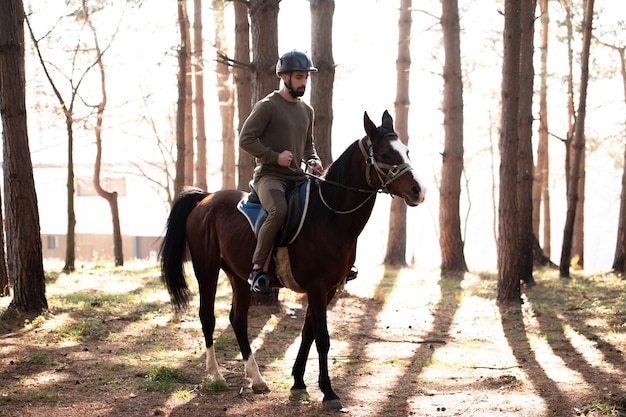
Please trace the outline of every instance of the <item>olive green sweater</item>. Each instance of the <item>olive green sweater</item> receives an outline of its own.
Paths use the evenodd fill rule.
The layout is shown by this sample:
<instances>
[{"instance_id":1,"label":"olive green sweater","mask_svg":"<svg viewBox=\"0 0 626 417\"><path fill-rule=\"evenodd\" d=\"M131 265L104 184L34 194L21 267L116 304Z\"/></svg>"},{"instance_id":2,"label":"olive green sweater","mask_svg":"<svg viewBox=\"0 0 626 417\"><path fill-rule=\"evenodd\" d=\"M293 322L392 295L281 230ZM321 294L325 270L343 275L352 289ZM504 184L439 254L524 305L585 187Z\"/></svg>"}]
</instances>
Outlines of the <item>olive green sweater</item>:
<instances>
[{"instance_id":1,"label":"olive green sweater","mask_svg":"<svg viewBox=\"0 0 626 417\"><path fill-rule=\"evenodd\" d=\"M312 159L319 159L314 146L313 135L314 113L313 108L301 100L291 102L283 98L278 91L274 91L255 104L251 113L245 122L240 133L239 142L240 148L256 158L255 179L264 175L272 175L291 180L300 180L305 178L300 166L301 161L308 161ZM278 155L285 150L290 150L294 156L290 168L278 166Z\"/></svg>"}]
</instances>

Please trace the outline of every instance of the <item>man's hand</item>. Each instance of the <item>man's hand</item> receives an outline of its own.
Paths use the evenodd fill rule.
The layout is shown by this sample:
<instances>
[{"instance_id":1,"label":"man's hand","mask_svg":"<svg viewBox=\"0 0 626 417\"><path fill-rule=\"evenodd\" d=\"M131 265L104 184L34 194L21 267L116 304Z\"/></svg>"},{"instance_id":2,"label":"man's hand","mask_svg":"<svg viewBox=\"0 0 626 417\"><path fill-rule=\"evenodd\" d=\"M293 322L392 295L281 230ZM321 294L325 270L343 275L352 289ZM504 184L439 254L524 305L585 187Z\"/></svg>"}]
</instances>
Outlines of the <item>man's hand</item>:
<instances>
[{"instance_id":1,"label":"man's hand","mask_svg":"<svg viewBox=\"0 0 626 417\"><path fill-rule=\"evenodd\" d=\"M278 156L278 165L284 167L289 167L291 164L293 159L293 155L291 151L287 150L283 150Z\"/></svg>"},{"instance_id":2,"label":"man's hand","mask_svg":"<svg viewBox=\"0 0 626 417\"><path fill-rule=\"evenodd\" d=\"M312 159L307 162L308 166L312 169L314 174L319 175L321 175L323 171L323 167L320 161L315 159Z\"/></svg>"}]
</instances>

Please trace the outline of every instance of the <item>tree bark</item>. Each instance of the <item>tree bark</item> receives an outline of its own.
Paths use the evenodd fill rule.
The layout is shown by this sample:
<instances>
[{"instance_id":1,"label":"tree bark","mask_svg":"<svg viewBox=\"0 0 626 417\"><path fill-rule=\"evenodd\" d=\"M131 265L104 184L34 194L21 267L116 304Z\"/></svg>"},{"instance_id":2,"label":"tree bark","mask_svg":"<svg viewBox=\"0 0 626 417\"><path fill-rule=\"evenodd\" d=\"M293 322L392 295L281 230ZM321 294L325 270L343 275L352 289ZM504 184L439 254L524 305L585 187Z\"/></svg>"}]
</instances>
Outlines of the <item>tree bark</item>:
<instances>
[{"instance_id":1,"label":"tree bark","mask_svg":"<svg viewBox=\"0 0 626 417\"><path fill-rule=\"evenodd\" d=\"M186 35L187 45L185 57L185 100L184 110L185 114L184 118L185 128L184 132L185 142L184 156L185 160L184 175L184 186L189 186L194 184L194 129L194 94L192 60L193 52L191 31L191 27L188 10L188 0L182 0L184 11L184 24Z\"/></svg>"},{"instance_id":2,"label":"tree bark","mask_svg":"<svg viewBox=\"0 0 626 417\"><path fill-rule=\"evenodd\" d=\"M208 189L207 178L207 141L205 125L204 77L204 66L203 41L202 30L203 26L202 7L202 0L194 0L193 5L194 14L193 29L194 36L193 37L194 46L193 57L193 70L195 87L194 92L196 140L195 186L205 191ZM218 3L223 4L223 2Z\"/></svg>"},{"instance_id":3,"label":"tree bark","mask_svg":"<svg viewBox=\"0 0 626 417\"><path fill-rule=\"evenodd\" d=\"M48 308L45 290L39 215L28 139L25 97L24 28L24 9L22 0L5 0L0 5L0 111L3 127L3 155L8 271L14 290L14 296L8 308L24 312L39 313Z\"/></svg>"},{"instance_id":4,"label":"tree bark","mask_svg":"<svg viewBox=\"0 0 626 417\"><path fill-rule=\"evenodd\" d=\"M179 195L185 184L185 156L186 152L185 119L187 89L186 76L186 66L188 50L188 41L186 27L187 16L186 15L185 0L178 0L177 3L180 43L178 53L178 72L177 77L178 93L176 126L176 145L177 150L176 163L176 173L174 185L174 195Z\"/></svg>"},{"instance_id":5,"label":"tree bark","mask_svg":"<svg viewBox=\"0 0 626 417\"><path fill-rule=\"evenodd\" d=\"M534 172L533 197L533 232L538 240L543 236L543 251L546 257L550 257L551 251L550 210L549 175L549 133L547 95L547 68L549 20L548 0L540 0L541 20L541 28L540 63L541 61L539 96L539 116L537 158L536 168ZM540 225L543 216L543 227L540 234Z\"/></svg>"},{"instance_id":6,"label":"tree bark","mask_svg":"<svg viewBox=\"0 0 626 417\"><path fill-rule=\"evenodd\" d=\"M579 102L575 126L571 157L570 174L568 181L567 206L567 212L563 235L562 248L560 263L560 276L564 278L570 278L570 264L572 249L572 242L579 195L579 187L580 167L585 146L584 127L586 108L586 102L589 72L589 60L592 29L594 0L587 0L587 6L585 12L585 17L583 37L583 45L581 55L581 74Z\"/></svg>"},{"instance_id":7,"label":"tree bark","mask_svg":"<svg viewBox=\"0 0 626 417\"><path fill-rule=\"evenodd\" d=\"M518 201L519 219L518 223L519 233L519 265L520 279L528 284L534 284L533 272L533 258L534 238L532 226L532 196L533 174L532 123L533 123L532 108L534 69L533 63L535 11L536 7L536 0L522 0L520 18L521 23L520 58L519 114L518 177Z\"/></svg>"},{"instance_id":8,"label":"tree bark","mask_svg":"<svg viewBox=\"0 0 626 417\"><path fill-rule=\"evenodd\" d=\"M237 1L234 2L235 22L235 65L234 78L236 85L237 102L238 124L238 132L240 132L243 124L251 111L252 105L252 88L250 54L250 30L248 18L248 9L245 3ZM238 161L238 172L237 189L245 191L249 191L248 185L253 176L254 160L250 155L245 152L239 152Z\"/></svg>"},{"instance_id":9,"label":"tree bark","mask_svg":"<svg viewBox=\"0 0 626 417\"><path fill-rule=\"evenodd\" d=\"M464 244L461 232L460 208L461 178L464 164L463 105L463 90L460 45L460 31L458 7L458 0L442 0L442 16L441 20L443 35L445 58L443 73L444 84L443 97L444 129L444 150L442 154L442 172L441 177L439 219L440 235L439 240L441 255L441 273L468 271L464 255Z\"/></svg>"},{"instance_id":10,"label":"tree bark","mask_svg":"<svg viewBox=\"0 0 626 417\"><path fill-rule=\"evenodd\" d=\"M397 80L395 106L395 129L401 142L408 146L408 116L410 104L409 91L411 58L410 47L412 20L412 0L400 0L399 18L398 25L399 30L398 41L398 52L396 64L396 72ZM395 198L391 200L389 223L389 228L386 252L383 263L387 266L399 268L407 266L406 257L406 218L407 206L401 198Z\"/></svg>"},{"instance_id":11,"label":"tree bark","mask_svg":"<svg viewBox=\"0 0 626 417\"><path fill-rule=\"evenodd\" d=\"M521 4L522 0L505 0L504 34L503 41L504 46L502 88L502 115L500 145L501 160L500 167L498 242L497 254L498 268L497 302L502 306L521 303L520 275L519 266L519 253L520 249L519 240L517 192L519 131L518 127L519 111L519 91L521 27L520 18Z\"/></svg>"},{"instance_id":12,"label":"tree bark","mask_svg":"<svg viewBox=\"0 0 626 417\"><path fill-rule=\"evenodd\" d=\"M316 150L325 168L333 162L331 144L333 117L333 88L335 76L335 63L333 57L333 46L332 42L333 30L333 18L335 6L335 0L310 0L311 22L311 35L312 61L319 71L311 77L311 105L315 110L314 138Z\"/></svg>"}]
</instances>

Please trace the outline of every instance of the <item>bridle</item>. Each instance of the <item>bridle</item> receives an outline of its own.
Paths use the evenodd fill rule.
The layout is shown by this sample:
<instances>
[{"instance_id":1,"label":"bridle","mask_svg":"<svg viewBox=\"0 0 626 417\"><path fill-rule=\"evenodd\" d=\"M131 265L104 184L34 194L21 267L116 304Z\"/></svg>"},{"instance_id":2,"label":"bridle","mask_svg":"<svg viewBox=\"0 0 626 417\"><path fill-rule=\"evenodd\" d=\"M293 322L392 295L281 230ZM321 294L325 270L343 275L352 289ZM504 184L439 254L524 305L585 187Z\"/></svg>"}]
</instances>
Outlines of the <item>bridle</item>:
<instances>
[{"instance_id":1,"label":"bridle","mask_svg":"<svg viewBox=\"0 0 626 417\"><path fill-rule=\"evenodd\" d=\"M412 169L410 163L405 163L398 165L391 165L377 161L373 150L373 146L370 137L366 136L358 142L359 148L364 156L366 165L365 172L366 181L372 189L363 189L349 186L322 178L307 172L307 176L315 178L319 181L334 185L339 186L347 190L370 194L366 199L353 209L345 211L340 211L331 207L324 198L322 192L321 183L319 189L319 196L324 205L331 211L336 214L349 214L358 210L362 207L379 192L383 192L389 194L388 187L390 184ZM371 179L371 170L374 169L381 184L379 187L373 185ZM393 136L397 138L397 135L393 132L387 132L383 137Z\"/></svg>"},{"instance_id":2,"label":"bridle","mask_svg":"<svg viewBox=\"0 0 626 417\"><path fill-rule=\"evenodd\" d=\"M411 165L409 163L405 163L398 165L391 165L377 161L374 154L372 144L369 136L367 136L360 141L359 142L359 147L366 160L366 181L370 187L375 188L371 182L371 177L370 173L372 168L375 170L381 184L380 189L387 193L389 193L386 187L404 174L412 169ZM395 136L397 139L397 135L393 132L389 132L382 137ZM367 147L367 151L363 142L366 141Z\"/></svg>"}]
</instances>

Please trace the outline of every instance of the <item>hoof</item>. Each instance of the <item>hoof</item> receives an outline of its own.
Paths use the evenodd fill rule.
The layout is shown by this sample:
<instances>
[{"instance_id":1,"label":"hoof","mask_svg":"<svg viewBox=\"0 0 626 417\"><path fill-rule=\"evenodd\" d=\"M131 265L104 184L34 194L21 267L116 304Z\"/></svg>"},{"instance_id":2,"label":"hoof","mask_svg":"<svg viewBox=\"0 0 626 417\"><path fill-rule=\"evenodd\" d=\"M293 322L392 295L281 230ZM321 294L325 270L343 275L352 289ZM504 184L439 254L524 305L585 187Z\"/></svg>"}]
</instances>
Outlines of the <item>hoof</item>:
<instances>
[{"instance_id":1,"label":"hoof","mask_svg":"<svg viewBox=\"0 0 626 417\"><path fill-rule=\"evenodd\" d=\"M339 410L343 408L343 407L340 400L338 399L333 399L335 400L331 400L325 401L323 402L324 408L328 410Z\"/></svg>"},{"instance_id":2,"label":"hoof","mask_svg":"<svg viewBox=\"0 0 626 417\"><path fill-rule=\"evenodd\" d=\"M292 389L290 393L290 400L297 401L306 401L310 400L310 396L307 391L306 389Z\"/></svg>"},{"instance_id":3,"label":"hoof","mask_svg":"<svg viewBox=\"0 0 626 417\"><path fill-rule=\"evenodd\" d=\"M253 384L252 386L252 390L254 394L263 394L268 393L271 391L269 387L265 384Z\"/></svg>"}]
</instances>

